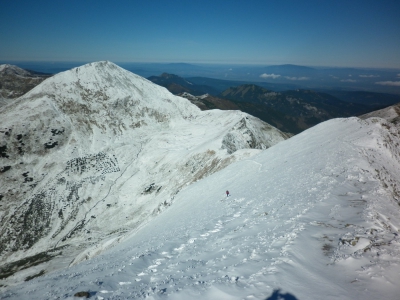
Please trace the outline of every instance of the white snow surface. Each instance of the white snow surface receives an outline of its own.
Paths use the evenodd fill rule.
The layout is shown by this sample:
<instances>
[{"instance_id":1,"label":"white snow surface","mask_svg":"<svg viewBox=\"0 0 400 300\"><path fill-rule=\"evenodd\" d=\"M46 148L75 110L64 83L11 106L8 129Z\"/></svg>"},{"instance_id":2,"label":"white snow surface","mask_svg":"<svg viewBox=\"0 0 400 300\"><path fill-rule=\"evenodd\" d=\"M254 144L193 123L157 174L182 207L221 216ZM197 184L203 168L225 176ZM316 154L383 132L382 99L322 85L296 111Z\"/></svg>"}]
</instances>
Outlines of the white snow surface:
<instances>
[{"instance_id":1,"label":"white snow surface","mask_svg":"<svg viewBox=\"0 0 400 300\"><path fill-rule=\"evenodd\" d=\"M93 257L122 240L126 234L131 234L172 205L177 194L187 186L210 175L236 161L250 157L288 137L277 129L247 114L237 111L222 111L216 110L203 112L187 100L173 95L165 89L110 62L99 62L89 64L55 75L0 110L0 270L10 270L17 273L0 280L0 291L43 272L48 272L73 265ZM43 258L38 266L36 258ZM56 256L50 260L44 258L49 256Z\"/></svg>"},{"instance_id":2,"label":"white snow surface","mask_svg":"<svg viewBox=\"0 0 400 300\"><path fill-rule=\"evenodd\" d=\"M400 289L400 232L399 188L400 170L399 134L396 128L382 119L375 118L366 120L352 118L330 120L261 152L257 155L233 164L218 172L185 188L176 195L174 204L135 233L121 240L119 244L98 256L66 269L47 274L12 288L0 295L0 299L74 299L73 294L86 290L93 299L332 299L399 299ZM110 224L116 221L117 215L109 219ZM226 188L232 193L230 197L225 196Z\"/></svg>"}]
</instances>

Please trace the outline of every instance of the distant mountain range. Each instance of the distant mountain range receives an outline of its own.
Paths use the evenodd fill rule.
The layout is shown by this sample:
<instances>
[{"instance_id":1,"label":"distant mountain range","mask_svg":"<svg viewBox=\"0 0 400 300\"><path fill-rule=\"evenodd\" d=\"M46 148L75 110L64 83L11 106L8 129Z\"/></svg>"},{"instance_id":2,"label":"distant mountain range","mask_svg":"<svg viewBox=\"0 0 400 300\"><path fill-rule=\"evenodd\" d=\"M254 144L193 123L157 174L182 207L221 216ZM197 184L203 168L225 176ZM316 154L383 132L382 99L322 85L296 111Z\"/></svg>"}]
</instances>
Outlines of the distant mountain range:
<instances>
[{"instance_id":1,"label":"distant mountain range","mask_svg":"<svg viewBox=\"0 0 400 300\"><path fill-rule=\"evenodd\" d=\"M204 85L211 85L205 82L201 83L195 81L205 78L216 79L246 83L253 83L275 91L282 91L292 89L304 89L338 91L363 91L395 94L400 95L400 69L378 69L331 67L313 67L289 64L277 65L246 65L224 64L167 63L128 63L124 62L117 65L134 73L146 78L156 75L164 73L174 74L184 78L195 84ZM17 65L21 68L54 74L82 65L87 62L0 62L1 63L11 63Z\"/></svg>"},{"instance_id":2,"label":"distant mountain range","mask_svg":"<svg viewBox=\"0 0 400 300\"><path fill-rule=\"evenodd\" d=\"M218 89L211 87L212 86L194 84L190 82L179 76L166 73L164 73L159 76L152 76L147 79L159 85L166 87L170 92L174 94L178 94L186 92L190 93L194 95L200 95L208 93L211 94L217 94L219 93Z\"/></svg>"},{"instance_id":3,"label":"distant mountain range","mask_svg":"<svg viewBox=\"0 0 400 300\"><path fill-rule=\"evenodd\" d=\"M223 98L242 103L249 103L257 105L262 105L268 108L269 114L262 115L262 119L268 118L268 122L284 131L287 128L290 132L296 133L329 119L340 117L347 117L359 114L368 110L366 106L359 104L357 105L352 103L344 102L330 95L309 90L294 90L283 92L276 92L262 88L256 85L241 85L241 86L230 88L220 94ZM280 118L276 121L269 119L268 115L278 116L281 114Z\"/></svg>"},{"instance_id":4,"label":"distant mountain range","mask_svg":"<svg viewBox=\"0 0 400 300\"><path fill-rule=\"evenodd\" d=\"M238 109L255 116L283 131L296 134L323 121L334 118L341 117L357 116L392 104L400 102L400 96L388 94L365 92L335 91L335 95L320 91L298 89L282 91L275 91L268 89L264 86L235 81L207 78L189 78L185 79L176 75L164 73L160 76L152 76L147 79L167 88L170 92L187 98L203 110L216 108L224 110ZM287 65L287 69L305 69L300 67Z\"/></svg>"},{"instance_id":5,"label":"distant mountain range","mask_svg":"<svg viewBox=\"0 0 400 300\"><path fill-rule=\"evenodd\" d=\"M205 77L183 77L165 72L158 76L149 76L149 80L166 88L175 95L181 95L191 101L203 110L216 108L224 110L241 110L257 117L269 123L283 131L295 134L328 119L335 118L361 115L400 102L400 95L362 91L355 91L329 88L325 89L298 89L298 83L306 84L310 78L319 74L328 74L332 69L322 69L293 65L273 66L261 67L257 69L269 82L252 82L240 80L228 80ZM8 65L0 65L0 106L8 104L14 99L24 94L51 75L22 69L16 66ZM176 63L178 64L146 64L134 65L154 72L162 66L167 70L174 70L181 74L219 74L220 66L202 66ZM375 75L369 73L365 70L346 68L334 69L338 76L355 74L367 80L376 80ZM236 72L247 70L250 71L249 67L242 66L237 68ZM234 73L234 69L228 71Z\"/></svg>"},{"instance_id":6,"label":"distant mountain range","mask_svg":"<svg viewBox=\"0 0 400 300\"><path fill-rule=\"evenodd\" d=\"M310 67L290 64L266 66L248 65L218 65L176 64L125 64L125 68L133 72L146 77L164 72L177 75L183 77L193 83L200 84L193 79L193 77L207 78L253 83L276 91L280 90L297 89L318 89L352 91L361 91L378 92L400 94L399 78L400 70L380 69L345 68L323 67ZM202 82L201 85L209 85L208 83ZM265 87L264 83L270 85Z\"/></svg>"}]
</instances>

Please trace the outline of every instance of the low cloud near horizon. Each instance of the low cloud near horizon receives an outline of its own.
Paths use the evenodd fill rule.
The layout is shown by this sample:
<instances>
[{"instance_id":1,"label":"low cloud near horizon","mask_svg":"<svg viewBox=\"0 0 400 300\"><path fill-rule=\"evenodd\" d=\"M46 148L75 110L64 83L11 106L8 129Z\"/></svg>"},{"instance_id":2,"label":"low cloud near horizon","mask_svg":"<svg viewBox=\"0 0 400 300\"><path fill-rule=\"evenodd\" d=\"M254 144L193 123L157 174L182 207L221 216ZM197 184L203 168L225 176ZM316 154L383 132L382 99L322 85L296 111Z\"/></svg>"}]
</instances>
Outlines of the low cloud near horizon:
<instances>
[{"instance_id":1,"label":"low cloud near horizon","mask_svg":"<svg viewBox=\"0 0 400 300\"><path fill-rule=\"evenodd\" d=\"M275 79L281 77L281 75L273 74L274 73L270 74L267 74L265 73L260 75L261 78L266 78L264 79L270 78Z\"/></svg>"},{"instance_id":2,"label":"low cloud near horizon","mask_svg":"<svg viewBox=\"0 0 400 300\"><path fill-rule=\"evenodd\" d=\"M293 77L285 76L286 79L291 80L309 80L309 77Z\"/></svg>"},{"instance_id":3,"label":"low cloud near horizon","mask_svg":"<svg viewBox=\"0 0 400 300\"><path fill-rule=\"evenodd\" d=\"M381 76L379 75L359 75L359 77L364 78L376 78Z\"/></svg>"},{"instance_id":4,"label":"low cloud near horizon","mask_svg":"<svg viewBox=\"0 0 400 300\"><path fill-rule=\"evenodd\" d=\"M399 86L400 88L400 81L382 81L380 82L375 82L375 84L387 86Z\"/></svg>"},{"instance_id":5,"label":"low cloud near horizon","mask_svg":"<svg viewBox=\"0 0 400 300\"><path fill-rule=\"evenodd\" d=\"M339 81L343 82L357 82L357 80L351 79L344 79Z\"/></svg>"}]
</instances>

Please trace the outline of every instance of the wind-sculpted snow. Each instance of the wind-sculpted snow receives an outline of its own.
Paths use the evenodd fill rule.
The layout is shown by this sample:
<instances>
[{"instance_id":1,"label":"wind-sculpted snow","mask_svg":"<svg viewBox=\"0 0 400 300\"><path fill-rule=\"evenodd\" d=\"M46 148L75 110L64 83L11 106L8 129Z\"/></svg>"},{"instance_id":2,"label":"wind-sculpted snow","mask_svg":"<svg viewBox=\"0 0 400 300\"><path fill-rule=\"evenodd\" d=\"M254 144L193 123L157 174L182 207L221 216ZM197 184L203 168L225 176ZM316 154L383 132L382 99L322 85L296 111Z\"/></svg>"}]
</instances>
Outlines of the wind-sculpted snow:
<instances>
[{"instance_id":1,"label":"wind-sculpted snow","mask_svg":"<svg viewBox=\"0 0 400 300\"><path fill-rule=\"evenodd\" d=\"M57 271L31 280L2 294L5 299L72 299L76 293L83 292L95 299L323 299L398 299L399 292L400 238L400 185L400 136L396 127L382 119L374 118L365 121L355 118L328 121L276 145L256 155L235 163L188 187L176 195L174 205L115 247L100 255L67 269ZM231 193L230 198L224 195L227 188ZM102 250L94 247L91 252ZM38 276L41 269L36 268Z\"/></svg>"},{"instance_id":2,"label":"wind-sculpted snow","mask_svg":"<svg viewBox=\"0 0 400 300\"><path fill-rule=\"evenodd\" d=\"M206 177L236 161L253 156L261 149L265 149L287 138L285 134L253 117L238 111L212 111L202 112L187 100L173 95L166 90L109 62L91 63L53 76L10 104L0 108L0 266L3 287L31 277L46 272L93 257L120 240L124 235L139 228L171 205L178 194L188 185ZM226 147L225 137L233 133L229 143L235 146Z\"/></svg>"}]
</instances>

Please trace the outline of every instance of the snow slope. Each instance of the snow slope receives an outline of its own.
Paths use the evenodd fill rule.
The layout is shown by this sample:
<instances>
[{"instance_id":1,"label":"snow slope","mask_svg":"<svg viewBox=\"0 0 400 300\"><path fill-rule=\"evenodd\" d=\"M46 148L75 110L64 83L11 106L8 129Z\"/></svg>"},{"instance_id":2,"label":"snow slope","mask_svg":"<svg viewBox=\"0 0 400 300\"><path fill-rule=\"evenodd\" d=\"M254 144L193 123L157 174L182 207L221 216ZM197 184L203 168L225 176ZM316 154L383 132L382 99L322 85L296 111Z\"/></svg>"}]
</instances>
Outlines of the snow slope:
<instances>
[{"instance_id":1,"label":"snow slope","mask_svg":"<svg viewBox=\"0 0 400 300\"><path fill-rule=\"evenodd\" d=\"M398 299L400 291L400 245L399 230L400 226L399 191L400 165L399 131L394 126L379 118L364 120L351 118L327 121L245 160L234 163L222 170L185 188L177 195L172 206L134 234L122 240L119 245L94 258L71 267L31 280L0 295L1 299L73 299L76 292L85 291L94 299L350 299ZM224 196L225 189L230 189L231 197Z\"/></svg>"},{"instance_id":2,"label":"snow slope","mask_svg":"<svg viewBox=\"0 0 400 300\"><path fill-rule=\"evenodd\" d=\"M96 62L58 74L46 80L26 94L0 110L0 269L2 287L14 284L36 275L36 267L46 272L73 264L96 255L119 240L128 233L139 228L170 205L182 188L223 168L235 161L249 157L285 139L286 135L258 119L238 111L214 111L202 112L187 100L173 95L164 88L156 85L109 62Z\"/></svg>"}]
</instances>

